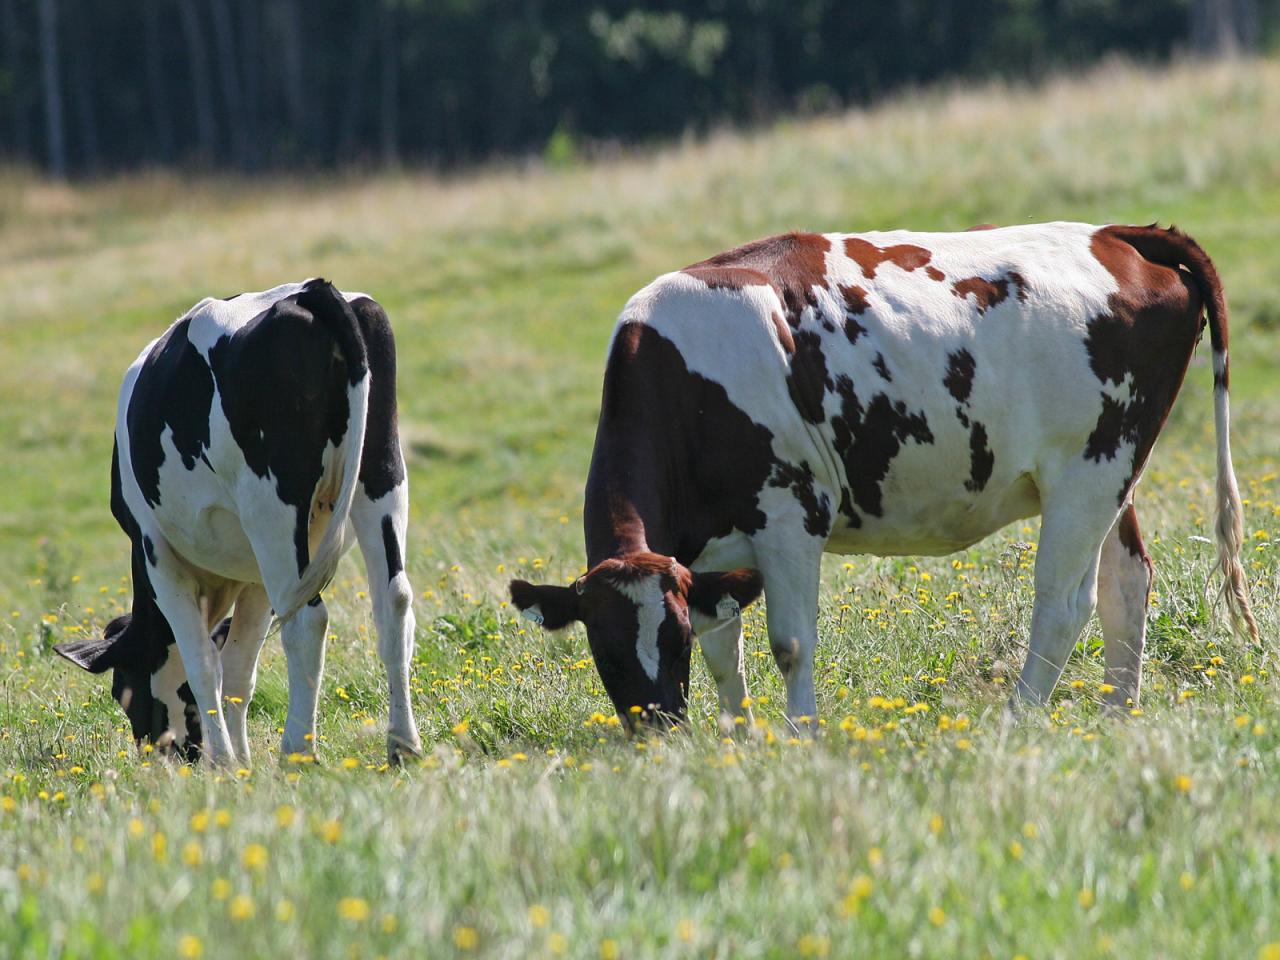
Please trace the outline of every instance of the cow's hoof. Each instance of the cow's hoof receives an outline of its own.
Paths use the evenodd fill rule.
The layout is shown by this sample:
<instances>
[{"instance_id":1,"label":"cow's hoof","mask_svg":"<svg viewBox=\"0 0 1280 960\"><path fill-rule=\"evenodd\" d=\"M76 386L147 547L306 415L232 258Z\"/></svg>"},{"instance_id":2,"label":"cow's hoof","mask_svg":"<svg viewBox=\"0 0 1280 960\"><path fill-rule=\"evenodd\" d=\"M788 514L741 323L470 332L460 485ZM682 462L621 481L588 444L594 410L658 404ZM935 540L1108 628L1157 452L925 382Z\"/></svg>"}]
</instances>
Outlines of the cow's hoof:
<instances>
[{"instance_id":1,"label":"cow's hoof","mask_svg":"<svg viewBox=\"0 0 1280 960\"><path fill-rule=\"evenodd\" d=\"M406 759L421 759L423 755L421 743L416 736L412 742L407 741L403 738L394 736L388 736L387 757L390 766L395 767L402 765Z\"/></svg>"}]
</instances>

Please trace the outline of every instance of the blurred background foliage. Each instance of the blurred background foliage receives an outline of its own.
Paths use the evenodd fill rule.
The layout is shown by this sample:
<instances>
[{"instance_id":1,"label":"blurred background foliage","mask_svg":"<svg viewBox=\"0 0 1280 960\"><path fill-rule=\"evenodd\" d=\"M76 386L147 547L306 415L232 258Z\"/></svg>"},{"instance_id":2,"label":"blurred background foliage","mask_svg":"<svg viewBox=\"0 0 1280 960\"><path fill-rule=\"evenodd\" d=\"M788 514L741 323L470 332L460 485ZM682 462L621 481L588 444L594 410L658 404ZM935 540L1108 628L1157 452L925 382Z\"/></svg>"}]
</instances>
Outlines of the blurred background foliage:
<instances>
[{"instance_id":1,"label":"blurred background foliage","mask_svg":"<svg viewBox=\"0 0 1280 960\"><path fill-rule=\"evenodd\" d=\"M781 114L825 112L865 103L902 89L941 81L980 78L1030 80L1116 55L1140 61L1274 51L1280 44L1280 0L650 0L185 0L0 0L0 159L61 175L90 175L142 167L171 166L251 172L410 164L445 169L503 156L540 154L554 166L654 138L700 133L715 125L765 123Z\"/></svg>"}]
</instances>

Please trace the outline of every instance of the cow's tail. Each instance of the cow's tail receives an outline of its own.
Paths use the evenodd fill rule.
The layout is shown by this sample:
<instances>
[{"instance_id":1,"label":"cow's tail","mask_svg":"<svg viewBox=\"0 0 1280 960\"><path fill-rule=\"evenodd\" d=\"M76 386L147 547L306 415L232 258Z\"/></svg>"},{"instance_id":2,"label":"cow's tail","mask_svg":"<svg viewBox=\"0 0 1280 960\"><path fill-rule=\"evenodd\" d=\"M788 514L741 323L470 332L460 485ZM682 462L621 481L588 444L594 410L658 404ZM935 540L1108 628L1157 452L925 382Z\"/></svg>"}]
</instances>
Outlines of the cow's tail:
<instances>
[{"instance_id":1,"label":"cow's tail","mask_svg":"<svg viewBox=\"0 0 1280 960\"><path fill-rule=\"evenodd\" d=\"M333 337L346 364L347 374L348 428L340 451L340 485L336 499L332 503L329 525L297 582L276 614L281 623L286 621L318 594L333 577L341 556L344 532L356 491L366 430L371 380L365 342L355 315L348 302L333 285L321 279L315 279L307 282L297 298L299 305L309 310L316 322L323 326Z\"/></svg>"},{"instance_id":2,"label":"cow's tail","mask_svg":"<svg viewBox=\"0 0 1280 960\"><path fill-rule=\"evenodd\" d=\"M1129 243L1150 261L1187 270L1198 287L1206 311L1213 356L1215 425L1217 471L1216 494L1217 505L1216 532L1220 567L1224 577L1223 591L1233 625L1257 642L1259 634L1249 599L1245 573L1240 557L1244 540L1243 509L1232 461L1229 439L1229 411L1228 314L1225 296L1219 276L1210 258L1194 240L1174 227L1164 230L1152 225L1148 227L1120 226L1112 228L1119 237Z\"/></svg>"}]
</instances>

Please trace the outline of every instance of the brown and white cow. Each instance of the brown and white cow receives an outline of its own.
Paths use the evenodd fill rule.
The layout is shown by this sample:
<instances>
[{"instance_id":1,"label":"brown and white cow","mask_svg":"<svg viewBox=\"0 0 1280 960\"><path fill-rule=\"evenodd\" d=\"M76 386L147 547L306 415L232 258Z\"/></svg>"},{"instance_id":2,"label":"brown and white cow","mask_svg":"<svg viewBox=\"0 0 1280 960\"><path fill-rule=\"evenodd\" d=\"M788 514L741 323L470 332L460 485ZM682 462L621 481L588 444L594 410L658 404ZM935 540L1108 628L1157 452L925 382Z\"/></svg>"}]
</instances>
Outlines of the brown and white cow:
<instances>
[{"instance_id":1,"label":"brown and white cow","mask_svg":"<svg viewBox=\"0 0 1280 960\"><path fill-rule=\"evenodd\" d=\"M607 692L623 717L684 716L692 635L696 632L716 683L725 720L740 713L746 693L739 610L765 589L770 646L786 682L789 718L803 724L816 715L813 673L821 553L940 554L961 550L1020 517L1043 516L1029 651L1014 701L1044 704L1095 604L1104 628L1107 699L1117 706L1138 698L1151 568L1132 501L1134 489L1182 381L1207 313L1214 366L1219 560L1232 619L1256 638L1240 561L1241 509L1228 443L1227 310L1219 277L1204 250L1177 229L1053 223L951 233L789 234L761 240L659 278L629 300L616 326L608 357L597 436L585 493L586 574L570 587L510 584L514 604L551 630L581 620Z\"/></svg>"}]
</instances>

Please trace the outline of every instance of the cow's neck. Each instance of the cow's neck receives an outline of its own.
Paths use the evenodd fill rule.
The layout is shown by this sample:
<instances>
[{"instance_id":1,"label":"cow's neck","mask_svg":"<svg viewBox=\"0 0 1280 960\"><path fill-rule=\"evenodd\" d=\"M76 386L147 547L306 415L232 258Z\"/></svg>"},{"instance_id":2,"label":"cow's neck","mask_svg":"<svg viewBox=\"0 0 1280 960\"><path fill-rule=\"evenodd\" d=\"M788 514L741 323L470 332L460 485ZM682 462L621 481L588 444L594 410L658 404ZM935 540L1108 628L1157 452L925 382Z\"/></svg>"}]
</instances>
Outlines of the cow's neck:
<instances>
[{"instance_id":1,"label":"cow's neck","mask_svg":"<svg viewBox=\"0 0 1280 960\"><path fill-rule=\"evenodd\" d=\"M673 530L671 497L673 480L662 467L655 453L645 444L627 439L616 430L606 434L602 425L601 434L608 438L603 441L598 437L585 492L584 519L588 567L607 559L644 550L674 556L676 537Z\"/></svg>"}]
</instances>

